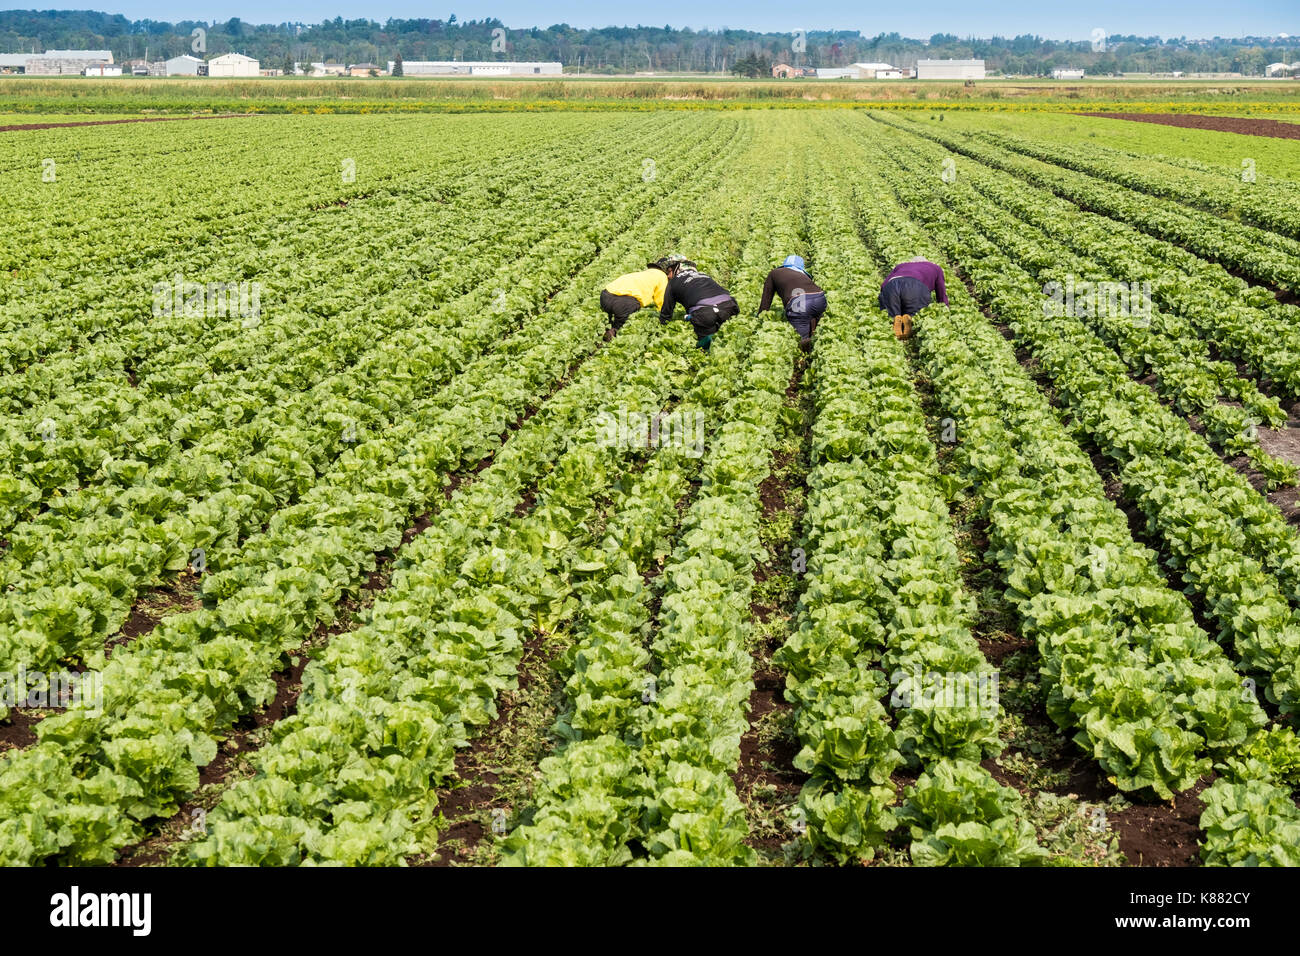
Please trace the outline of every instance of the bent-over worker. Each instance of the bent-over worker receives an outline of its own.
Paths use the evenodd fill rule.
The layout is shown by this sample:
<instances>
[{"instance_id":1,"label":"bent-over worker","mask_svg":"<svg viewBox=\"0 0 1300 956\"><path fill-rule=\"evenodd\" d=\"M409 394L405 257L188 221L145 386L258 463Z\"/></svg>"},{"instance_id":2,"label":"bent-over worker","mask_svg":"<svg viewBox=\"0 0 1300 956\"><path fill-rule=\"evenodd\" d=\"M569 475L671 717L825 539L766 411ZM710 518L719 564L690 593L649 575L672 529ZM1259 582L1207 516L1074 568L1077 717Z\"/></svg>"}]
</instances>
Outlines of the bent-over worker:
<instances>
[{"instance_id":1,"label":"bent-over worker","mask_svg":"<svg viewBox=\"0 0 1300 956\"><path fill-rule=\"evenodd\" d=\"M781 297L786 316L800 337L800 346L806 351L811 348L811 339L819 320L826 311L827 303L825 294L816 284L807 271L805 262L801 256L791 255L786 257L781 266L769 272L764 285L758 312L762 313L770 307L774 293Z\"/></svg>"},{"instance_id":2,"label":"bent-over worker","mask_svg":"<svg viewBox=\"0 0 1300 956\"><path fill-rule=\"evenodd\" d=\"M673 319L677 304L682 305L695 331L699 348L708 350L714 336L725 321L738 314L739 308L732 295L713 278L699 271L695 263L678 255L672 255L661 261L667 271L668 283L660 313L660 324L665 324Z\"/></svg>"},{"instance_id":3,"label":"bent-over worker","mask_svg":"<svg viewBox=\"0 0 1300 956\"><path fill-rule=\"evenodd\" d=\"M610 317L612 329L618 330L632 314L653 303L656 308L662 307L668 277L662 263L648 263L646 269L620 276L612 281L600 292L600 308Z\"/></svg>"},{"instance_id":4,"label":"bent-over worker","mask_svg":"<svg viewBox=\"0 0 1300 956\"><path fill-rule=\"evenodd\" d=\"M944 270L939 266L921 256L897 265L882 284L878 303L895 321L895 332L903 336L910 334L911 326L911 317L931 304L932 296L947 306L949 302L946 291Z\"/></svg>"}]
</instances>

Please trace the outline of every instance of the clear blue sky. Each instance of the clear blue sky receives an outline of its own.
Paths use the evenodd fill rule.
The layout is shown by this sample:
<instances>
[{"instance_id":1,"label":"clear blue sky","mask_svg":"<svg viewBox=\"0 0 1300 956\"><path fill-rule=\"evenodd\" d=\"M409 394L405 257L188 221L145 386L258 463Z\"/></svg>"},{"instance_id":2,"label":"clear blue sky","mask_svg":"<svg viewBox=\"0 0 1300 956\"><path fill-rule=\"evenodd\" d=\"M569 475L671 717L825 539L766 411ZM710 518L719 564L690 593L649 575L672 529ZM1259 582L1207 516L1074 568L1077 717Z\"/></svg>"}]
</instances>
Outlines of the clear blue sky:
<instances>
[{"instance_id":1,"label":"clear blue sky","mask_svg":"<svg viewBox=\"0 0 1300 956\"><path fill-rule=\"evenodd\" d=\"M176 21L186 19L225 20L235 15L251 23L298 21L310 23L337 16L383 20L389 17L481 19L495 16L512 28L568 23L581 27L638 24L701 28L733 27L772 31L839 28L860 30L867 35L895 31L911 37L927 37L937 31L977 36L1035 34L1055 39L1087 39L1098 26L1113 34L1202 37L1221 36L1300 34L1300 3L1295 0L1091 0L1085 3L1063 3L1050 0L1006 0L1002 2L963 2L959 0L929 0L925 2L864 3L851 0L824 0L814 3L770 2L759 0L715 0L699 4L630 3L623 0L389 0L201 0L81 0L75 4L53 5L57 9L96 9L137 19ZM44 2L31 6L50 9Z\"/></svg>"}]
</instances>

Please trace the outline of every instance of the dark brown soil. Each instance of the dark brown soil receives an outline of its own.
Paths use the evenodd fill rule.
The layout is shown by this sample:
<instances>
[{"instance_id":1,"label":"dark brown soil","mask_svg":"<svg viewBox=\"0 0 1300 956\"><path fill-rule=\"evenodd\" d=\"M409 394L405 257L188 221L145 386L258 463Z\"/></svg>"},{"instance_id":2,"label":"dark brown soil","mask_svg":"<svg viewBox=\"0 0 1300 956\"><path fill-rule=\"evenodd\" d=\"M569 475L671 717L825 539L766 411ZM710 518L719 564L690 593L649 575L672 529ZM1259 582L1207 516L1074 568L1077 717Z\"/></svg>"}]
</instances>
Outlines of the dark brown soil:
<instances>
[{"instance_id":1,"label":"dark brown soil","mask_svg":"<svg viewBox=\"0 0 1300 956\"><path fill-rule=\"evenodd\" d=\"M168 586L147 589L139 594L129 615L119 632L108 643L109 657L113 648L126 644L151 631L167 615L198 609L200 602L198 595L199 578L186 569Z\"/></svg>"},{"instance_id":2,"label":"dark brown soil","mask_svg":"<svg viewBox=\"0 0 1300 956\"><path fill-rule=\"evenodd\" d=\"M1200 816L1203 810L1199 795L1211 781L1203 779L1188 790L1177 794L1172 802L1139 803L1122 810L1107 810L1107 825L1119 838L1119 848L1130 866L1159 867L1199 867ZM1076 751L1050 760L1039 760L1047 769L1068 773L1067 782L1048 791L1058 796L1066 796L1097 804L1103 803L1119 793L1092 761ZM999 765L991 758L980 763L999 783L1027 794L1030 790L1022 779Z\"/></svg>"},{"instance_id":3,"label":"dark brown soil","mask_svg":"<svg viewBox=\"0 0 1300 956\"><path fill-rule=\"evenodd\" d=\"M545 670L547 653L545 636L534 632L525 643L518 671L518 689L500 695L496 719L472 739L468 748L457 754L453 779L463 783L439 794L439 810L450 826L440 834L437 858L428 862L429 866L444 867L467 862L475 850L489 834L481 820L500 804L497 789L501 776L495 768L502 763L498 750L510 737L507 731L518 708L536 679L535 675Z\"/></svg>"},{"instance_id":4,"label":"dark brown soil","mask_svg":"<svg viewBox=\"0 0 1300 956\"><path fill-rule=\"evenodd\" d=\"M1300 467L1300 417L1297 417L1297 409L1292 408L1290 419L1281 429L1261 428L1257 432L1260 445L1268 454Z\"/></svg>"},{"instance_id":5,"label":"dark brown soil","mask_svg":"<svg viewBox=\"0 0 1300 956\"><path fill-rule=\"evenodd\" d=\"M1267 480L1256 471L1249 459L1243 455L1230 459L1225 459L1225 463L1239 472L1256 491L1281 511L1285 519L1293 525L1300 524L1300 489L1293 487L1283 487L1271 492L1267 491ZM1264 437L1262 428L1259 436Z\"/></svg>"},{"instance_id":6,"label":"dark brown soil","mask_svg":"<svg viewBox=\"0 0 1300 956\"><path fill-rule=\"evenodd\" d=\"M1267 290L1274 295L1275 299L1282 305L1300 305L1300 295L1292 291L1280 288L1264 280L1241 269L1237 268L1226 262L1219 262L1220 266L1231 275L1244 281L1249 285Z\"/></svg>"},{"instance_id":7,"label":"dark brown soil","mask_svg":"<svg viewBox=\"0 0 1300 956\"><path fill-rule=\"evenodd\" d=\"M222 119L252 116L256 114L218 114L205 116L165 117L147 117L106 120L80 121L7 125L0 126L0 132L6 132L87 126L110 125L147 122L161 122L208 119Z\"/></svg>"},{"instance_id":8,"label":"dark brown soil","mask_svg":"<svg viewBox=\"0 0 1300 956\"><path fill-rule=\"evenodd\" d=\"M790 706L784 697L785 675L770 662L781 641L778 637L768 636L761 646L754 648L754 684L748 704L748 728L740 740L740 761L732 777L737 792L744 798L759 794L764 803L786 806L795 803L808 775L792 767L800 747L793 736L770 726L769 714L789 712ZM806 494L806 459L809 435L804 429L800 454L781 448L774 449L768 474L760 485L759 493L764 523L771 522L784 513L798 512ZM766 624L775 617L792 618L798 595L797 587L769 605L755 599L751 604L753 620ZM770 559L755 568L754 579L757 586L779 573L778 568L788 560L791 541L775 540L766 542ZM788 834L753 831L745 842L766 857L778 858ZM786 390L786 407L800 407L801 388L806 361L798 360Z\"/></svg>"},{"instance_id":9,"label":"dark brown soil","mask_svg":"<svg viewBox=\"0 0 1300 956\"><path fill-rule=\"evenodd\" d=\"M794 768L793 761L800 749L794 738L782 734L767 740L760 739L758 728L763 718L774 711L790 709L784 698L785 675L769 666L753 675L755 686L750 696L748 718L751 725L740 741L740 759L737 771L731 775L739 794L748 794L760 788L771 794L777 805L795 804L808 775ZM746 843L756 849L775 855L779 854L784 841L780 835L751 834Z\"/></svg>"},{"instance_id":10,"label":"dark brown soil","mask_svg":"<svg viewBox=\"0 0 1300 956\"><path fill-rule=\"evenodd\" d=\"M4 723L0 723L0 754L12 749L21 749L34 745L37 740L34 728L43 718L43 714L34 713L18 709L11 709L9 716Z\"/></svg>"},{"instance_id":11,"label":"dark brown soil","mask_svg":"<svg viewBox=\"0 0 1300 956\"><path fill-rule=\"evenodd\" d=\"M367 595L360 601L348 596L340 600L334 621L329 625L321 624L293 654L296 661L270 676L277 687L273 700L259 712L246 716L223 741L214 760L200 769L200 790L181 806L173 817L154 828L154 835L123 851L115 866L134 867L166 864L172 847L184 836L197 812L211 804L211 794L228 780L242 758L260 748L264 729L295 714L302 687L302 675L310 659L310 651L356 626L356 612L389 585L388 570L395 555L390 553L379 556L376 569L369 573L361 589ZM402 544L407 544L431 525L431 516L427 514L420 517L403 533ZM202 799L206 788L209 800Z\"/></svg>"},{"instance_id":12,"label":"dark brown soil","mask_svg":"<svg viewBox=\"0 0 1300 956\"><path fill-rule=\"evenodd\" d=\"M996 668L1001 668L1003 660L1013 654L1022 651L1036 651L1034 642L1020 634L1005 635L1006 640L996 640L987 635L975 635L981 652L985 659Z\"/></svg>"},{"instance_id":13,"label":"dark brown soil","mask_svg":"<svg viewBox=\"0 0 1300 956\"><path fill-rule=\"evenodd\" d=\"M1286 520L1293 525L1300 525L1300 487L1282 487L1272 491L1267 491L1267 481L1253 467L1249 460L1244 455L1225 461L1244 476L1255 490L1281 511ZM1300 402L1290 409L1288 422L1279 430L1261 426L1257 431L1258 441L1263 450L1274 457L1300 467Z\"/></svg>"},{"instance_id":14,"label":"dark brown soil","mask_svg":"<svg viewBox=\"0 0 1300 956\"><path fill-rule=\"evenodd\" d=\"M276 694L272 702L256 714L250 715L222 743L214 760L200 769L200 790L224 784L242 758L260 748L261 740L257 732L296 713L297 700L301 692L302 673L309 661L307 650L318 638L315 634L296 652L297 662L271 676L276 685ZM180 836L184 835L198 814L210 806L197 795L182 804L175 815L158 827L154 836L124 850L113 866L134 867L165 865L172 849ZM351 625L337 624L318 633L340 633Z\"/></svg>"},{"instance_id":15,"label":"dark brown soil","mask_svg":"<svg viewBox=\"0 0 1300 956\"><path fill-rule=\"evenodd\" d=\"M1134 806L1122 811L1113 811L1108 814L1109 825L1119 834L1120 848L1131 865L1151 867L1187 867L1200 865L1199 850L1200 829L1199 818L1204 808L1198 796L1210 783L1210 779L1202 779L1190 789L1176 795L1170 803Z\"/></svg>"},{"instance_id":16,"label":"dark brown soil","mask_svg":"<svg viewBox=\"0 0 1300 956\"><path fill-rule=\"evenodd\" d=\"M1086 116L1117 119L1194 129L1218 131L1276 138L1300 139L1300 124L1287 123L1275 120L1213 116L1190 114L1098 113L1076 114Z\"/></svg>"}]
</instances>

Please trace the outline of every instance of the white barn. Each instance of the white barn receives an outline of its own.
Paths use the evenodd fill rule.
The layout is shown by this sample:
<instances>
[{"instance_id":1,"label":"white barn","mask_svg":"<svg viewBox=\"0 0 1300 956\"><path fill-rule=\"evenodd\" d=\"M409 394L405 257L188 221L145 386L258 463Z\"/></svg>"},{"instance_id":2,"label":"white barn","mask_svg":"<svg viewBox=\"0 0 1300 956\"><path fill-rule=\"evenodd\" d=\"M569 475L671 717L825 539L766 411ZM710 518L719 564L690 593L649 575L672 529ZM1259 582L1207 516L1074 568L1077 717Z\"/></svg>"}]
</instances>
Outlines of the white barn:
<instances>
[{"instance_id":1,"label":"white barn","mask_svg":"<svg viewBox=\"0 0 1300 956\"><path fill-rule=\"evenodd\" d=\"M260 66L258 60L236 53L229 53L208 60L208 74L212 77L256 77L260 75Z\"/></svg>"},{"instance_id":2,"label":"white barn","mask_svg":"<svg viewBox=\"0 0 1300 956\"><path fill-rule=\"evenodd\" d=\"M28 55L24 69L26 74L41 75L81 74L89 67L115 63L111 50L48 50L42 54Z\"/></svg>"},{"instance_id":3,"label":"white barn","mask_svg":"<svg viewBox=\"0 0 1300 956\"><path fill-rule=\"evenodd\" d=\"M904 75L901 70L887 63L875 62L855 63L853 67L860 71L861 78L868 79L879 79L900 78Z\"/></svg>"},{"instance_id":4,"label":"white barn","mask_svg":"<svg viewBox=\"0 0 1300 956\"><path fill-rule=\"evenodd\" d=\"M556 76L562 75L563 69L561 62L469 61L414 61L408 60L403 62L403 76L412 76ZM396 61L388 61L388 74L392 73Z\"/></svg>"},{"instance_id":5,"label":"white barn","mask_svg":"<svg viewBox=\"0 0 1300 956\"><path fill-rule=\"evenodd\" d=\"M900 78L904 76L904 71L887 63L859 62L843 68L819 68L815 71L818 79L854 80L861 79L885 79Z\"/></svg>"},{"instance_id":6,"label":"white barn","mask_svg":"<svg viewBox=\"0 0 1300 956\"><path fill-rule=\"evenodd\" d=\"M816 74L818 79L826 79L841 80L850 79L854 80L862 78L861 72L855 67L847 68L816 68Z\"/></svg>"},{"instance_id":7,"label":"white barn","mask_svg":"<svg viewBox=\"0 0 1300 956\"><path fill-rule=\"evenodd\" d=\"M917 61L917 80L935 79L982 79L986 76L985 61L981 59L922 59Z\"/></svg>"},{"instance_id":8,"label":"white barn","mask_svg":"<svg viewBox=\"0 0 1300 956\"><path fill-rule=\"evenodd\" d=\"M1053 78L1059 80L1083 80L1085 73L1084 69L1070 68L1064 69L1053 69L1052 74Z\"/></svg>"},{"instance_id":9,"label":"white barn","mask_svg":"<svg viewBox=\"0 0 1300 956\"><path fill-rule=\"evenodd\" d=\"M197 76L204 61L199 58L187 54L170 58L165 61L165 76Z\"/></svg>"}]
</instances>

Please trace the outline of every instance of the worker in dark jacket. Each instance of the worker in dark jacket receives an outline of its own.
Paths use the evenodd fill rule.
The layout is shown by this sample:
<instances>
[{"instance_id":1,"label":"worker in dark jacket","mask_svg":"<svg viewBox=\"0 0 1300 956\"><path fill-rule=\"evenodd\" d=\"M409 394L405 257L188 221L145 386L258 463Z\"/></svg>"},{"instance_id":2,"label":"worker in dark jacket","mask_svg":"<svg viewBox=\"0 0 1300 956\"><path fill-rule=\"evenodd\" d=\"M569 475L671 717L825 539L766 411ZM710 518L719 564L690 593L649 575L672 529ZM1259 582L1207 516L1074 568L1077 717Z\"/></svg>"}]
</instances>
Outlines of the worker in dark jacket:
<instances>
[{"instance_id":1,"label":"worker in dark jacket","mask_svg":"<svg viewBox=\"0 0 1300 956\"><path fill-rule=\"evenodd\" d=\"M676 254L660 261L669 277L660 316L661 325L673 320L677 304L681 304L696 333L699 347L707 351L714 336L725 321L739 313L739 307L731 294L711 277L698 271L696 264Z\"/></svg>"},{"instance_id":2,"label":"worker in dark jacket","mask_svg":"<svg viewBox=\"0 0 1300 956\"><path fill-rule=\"evenodd\" d=\"M894 268L882 285L878 303L895 321L895 332L904 338L911 332L911 317L931 304L933 295L946 306L950 303L946 293L944 270L939 266L919 256Z\"/></svg>"},{"instance_id":3,"label":"worker in dark jacket","mask_svg":"<svg viewBox=\"0 0 1300 956\"><path fill-rule=\"evenodd\" d=\"M766 278L758 311L760 315L770 307L774 293L781 297L786 317L800 336L800 346L806 351L811 348L811 337L821 316L825 313L827 306L826 296L811 278L802 257L795 255L786 256L781 266L771 271Z\"/></svg>"}]
</instances>

